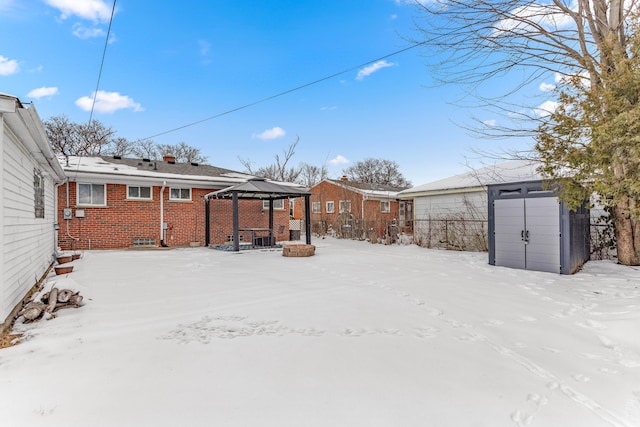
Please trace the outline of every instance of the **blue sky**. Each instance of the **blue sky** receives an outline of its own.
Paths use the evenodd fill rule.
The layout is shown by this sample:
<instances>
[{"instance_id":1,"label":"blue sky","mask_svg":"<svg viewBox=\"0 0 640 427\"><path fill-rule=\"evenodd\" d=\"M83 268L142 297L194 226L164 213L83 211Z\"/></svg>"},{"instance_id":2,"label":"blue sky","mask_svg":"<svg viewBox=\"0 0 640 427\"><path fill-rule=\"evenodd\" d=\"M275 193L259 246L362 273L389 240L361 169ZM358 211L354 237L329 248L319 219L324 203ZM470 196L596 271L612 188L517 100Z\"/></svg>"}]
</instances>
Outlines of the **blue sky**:
<instances>
[{"instance_id":1,"label":"blue sky","mask_svg":"<svg viewBox=\"0 0 640 427\"><path fill-rule=\"evenodd\" d=\"M304 162L316 165L328 162L331 177L340 177L342 169L368 157L388 159L397 162L402 173L415 185L467 171L465 161L477 164L482 160L472 150L496 150L506 143L475 139L455 123L469 123L472 114L484 120L494 120L482 111L473 111L451 104L463 95L463 87L435 85L425 64L426 49L418 47L379 61L375 60L410 46L408 39L415 37L416 10L400 0L249 1L221 0L212 1L186 0L175 2L118 0L99 87L100 91L93 117L116 130L118 135L133 140L150 137L158 143L174 144L183 141L201 149L213 165L243 171L239 158L251 161L255 167L268 164L299 136L300 140L293 163ZM88 121L113 4L111 0L0 0L0 91L18 96L23 102L33 101L42 119L64 114L76 122ZM350 71L275 98L228 114L224 113L346 70ZM174 132L167 131L217 115L221 116Z\"/></svg>"}]
</instances>

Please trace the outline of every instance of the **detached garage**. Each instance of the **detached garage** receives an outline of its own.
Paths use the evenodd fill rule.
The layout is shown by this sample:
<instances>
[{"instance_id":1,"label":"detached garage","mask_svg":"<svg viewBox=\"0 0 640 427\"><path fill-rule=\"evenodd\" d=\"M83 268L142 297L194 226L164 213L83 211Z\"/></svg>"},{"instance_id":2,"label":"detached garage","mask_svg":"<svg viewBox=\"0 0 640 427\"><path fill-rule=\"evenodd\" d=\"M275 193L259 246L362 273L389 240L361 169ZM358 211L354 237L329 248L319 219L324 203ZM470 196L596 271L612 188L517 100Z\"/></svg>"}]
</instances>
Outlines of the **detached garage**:
<instances>
[{"instance_id":1,"label":"detached garage","mask_svg":"<svg viewBox=\"0 0 640 427\"><path fill-rule=\"evenodd\" d=\"M543 189L542 180L518 183L489 185L488 190L489 263L492 265L565 274L574 274L590 257L590 213L585 204L576 211L570 211L553 190Z\"/></svg>"}]
</instances>

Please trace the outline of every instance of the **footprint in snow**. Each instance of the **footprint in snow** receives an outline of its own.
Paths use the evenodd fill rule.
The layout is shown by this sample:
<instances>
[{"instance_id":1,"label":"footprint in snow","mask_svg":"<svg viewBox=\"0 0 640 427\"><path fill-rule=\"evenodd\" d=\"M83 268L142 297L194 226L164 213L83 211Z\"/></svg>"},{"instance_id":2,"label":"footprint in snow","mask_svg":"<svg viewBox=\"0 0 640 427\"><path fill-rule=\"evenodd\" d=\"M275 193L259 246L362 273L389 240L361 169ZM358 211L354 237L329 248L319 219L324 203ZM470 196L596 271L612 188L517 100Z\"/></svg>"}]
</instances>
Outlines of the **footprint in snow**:
<instances>
[{"instance_id":1,"label":"footprint in snow","mask_svg":"<svg viewBox=\"0 0 640 427\"><path fill-rule=\"evenodd\" d=\"M491 319L487 321L486 320L485 325L490 326L499 326L504 324L504 322L496 319Z\"/></svg>"},{"instance_id":2,"label":"footprint in snow","mask_svg":"<svg viewBox=\"0 0 640 427\"><path fill-rule=\"evenodd\" d=\"M576 374L571 377L576 381L581 382L585 382L585 383L590 381L590 378L586 376L583 374Z\"/></svg>"},{"instance_id":3,"label":"footprint in snow","mask_svg":"<svg viewBox=\"0 0 640 427\"><path fill-rule=\"evenodd\" d=\"M524 315L526 316L520 316L519 320L522 322L532 322L537 321L537 318L536 318L532 316Z\"/></svg>"},{"instance_id":4,"label":"footprint in snow","mask_svg":"<svg viewBox=\"0 0 640 427\"><path fill-rule=\"evenodd\" d=\"M425 339L426 338L432 338L437 336L440 331L437 328L433 327L420 327L415 329L415 335L416 337Z\"/></svg>"}]
</instances>

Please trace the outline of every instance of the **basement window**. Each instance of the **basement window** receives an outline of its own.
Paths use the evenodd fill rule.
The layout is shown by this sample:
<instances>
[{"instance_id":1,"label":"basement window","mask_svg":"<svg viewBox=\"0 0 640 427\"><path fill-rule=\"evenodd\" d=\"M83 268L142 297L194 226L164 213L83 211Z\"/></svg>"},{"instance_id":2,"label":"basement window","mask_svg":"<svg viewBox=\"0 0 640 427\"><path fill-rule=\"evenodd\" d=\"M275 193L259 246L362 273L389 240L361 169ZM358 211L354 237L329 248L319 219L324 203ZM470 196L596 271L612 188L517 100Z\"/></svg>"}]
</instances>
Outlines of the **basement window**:
<instances>
[{"instance_id":1,"label":"basement window","mask_svg":"<svg viewBox=\"0 0 640 427\"><path fill-rule=\"evenodd\" d=\"M133 241L133 247L150 246L156 246L156 239L154 238L134 238Z\"/></svg>"},{"instance_id":2,"label":"basement window","mask_svg":"<svg viewBox=\"0 0 640 427\"><path fill-rule=\"evenodd\" d=\"M152 196L151 187L147 186L127 186L127 199L136 199L151 200Z\"/></svg>"}]
</instances>

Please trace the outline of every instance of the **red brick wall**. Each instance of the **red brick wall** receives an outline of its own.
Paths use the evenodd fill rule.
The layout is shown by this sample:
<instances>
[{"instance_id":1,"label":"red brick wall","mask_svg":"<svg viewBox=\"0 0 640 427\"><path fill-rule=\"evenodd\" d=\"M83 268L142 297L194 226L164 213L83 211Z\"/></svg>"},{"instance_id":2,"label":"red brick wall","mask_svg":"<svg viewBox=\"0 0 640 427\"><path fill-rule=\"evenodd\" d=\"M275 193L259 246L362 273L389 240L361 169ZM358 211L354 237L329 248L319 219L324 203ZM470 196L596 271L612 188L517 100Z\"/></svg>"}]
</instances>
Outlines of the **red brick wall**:
<instances>
[{"instance_id":1,"label":"red brick wall","mask_svg":"<svg viewBox=\"0 0 640 427\"><path fill-rule=\"evenodd\" d=\"M76 218L76 183L72 181L69 185L69 207L72 208L73 216L71 220L63 220L63 211L67 204L66 195L66 184L58 187L58 223L60 227L58 234L58 244L63 250L86 249L107 249L132 247L134 238L154 238L160 244L160 187L152 186L153 200L131 200L126 198L127 184L107 184L107 207L80 207L85 213L84 218ZM169 226L164 237L168 246L187 246L192 243L205 244L205 204L203 196L218 189L202 189L192 188L192 201L177 201L169 200L169 190L167 186L163 193L164 222ZM232 202L228 200L211 200L210 205L211 210L210 227L210 244L224 244L228 236L233 234L232 213ZM262 210L262 202L257 200L241 200L239 206L239 217L240 227L268 227L268 210ZM284 210L274 210L274 234L277 240L289 240L288 209Z\"/></svg>"},{"instance_id":2,"label":"red brick wall","mask_svg":"<svg viewBox=\"0 0 640 427\"><path fill-rule=\"evenodd\" d=\"M335 227L338 221L340 205L339 200L351 200L351 213L354 219L359 220L363 218L362 212L363 206L362 200L363 196L359 193L329 182L324 181L309 190L312 194L310 197L311 220L313 224L318 221L325 221ZM386 213L380 212L380 200L364 200L364 219L369 224L375 224L383 233L385 224L390 222L398 217L399 211L399 201L392 199L390 201L390 212ZM295 208L296 218L304 218L304 198L299 198L295 200L296 206ZM334 213L326 213L326 201L334 201ZM313 202L319 201L321 205L321 213L312 213Z\"/></svg>"}]
</instances>

